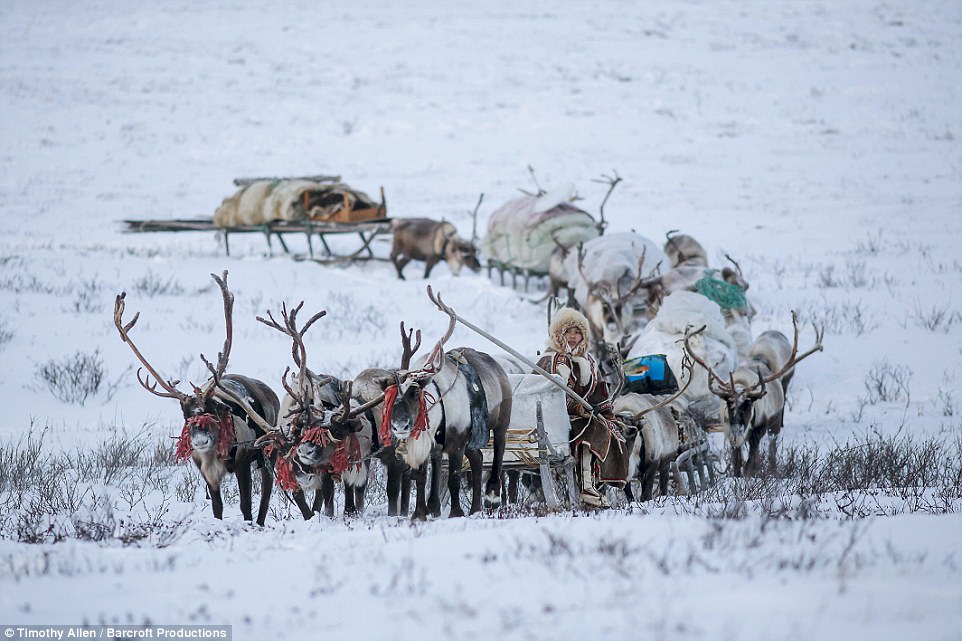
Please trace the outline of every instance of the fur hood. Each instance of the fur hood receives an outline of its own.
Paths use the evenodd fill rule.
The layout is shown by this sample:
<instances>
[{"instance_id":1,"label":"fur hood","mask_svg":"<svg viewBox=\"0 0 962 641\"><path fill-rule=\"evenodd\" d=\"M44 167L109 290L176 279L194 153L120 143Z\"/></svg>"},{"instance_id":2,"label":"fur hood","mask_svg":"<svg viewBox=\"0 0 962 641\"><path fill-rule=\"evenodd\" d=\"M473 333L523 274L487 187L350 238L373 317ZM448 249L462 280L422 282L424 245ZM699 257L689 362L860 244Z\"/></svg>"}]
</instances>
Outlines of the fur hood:
<instances>
[{"instance_id":1,"label":"fur hood","mask_svg":"<svg viewBox=\"0 0 962 641\"><path fill-rule=\"evenodd\" d=\"M549 329L548 341L550 350L562 354L571 353L575 356L584 356L590 343L590 333L588 321L585 316L576 310L566 307L558 310L553 317ZM574 327L580 329L584 339L577 349L573 352L569 352L568 347L563 335L568 329Z\"/></svg>"}]
</instances>

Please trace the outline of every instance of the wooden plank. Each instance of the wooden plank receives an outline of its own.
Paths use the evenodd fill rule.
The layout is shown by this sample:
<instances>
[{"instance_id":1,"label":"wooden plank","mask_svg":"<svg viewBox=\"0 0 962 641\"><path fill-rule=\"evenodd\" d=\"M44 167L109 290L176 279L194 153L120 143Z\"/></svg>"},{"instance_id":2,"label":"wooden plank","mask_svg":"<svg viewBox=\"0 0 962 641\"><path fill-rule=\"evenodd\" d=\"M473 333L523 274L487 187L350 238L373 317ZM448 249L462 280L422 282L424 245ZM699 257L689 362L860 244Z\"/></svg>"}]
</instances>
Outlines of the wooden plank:
<instances>
[{"instance_id":1,"label":"wooden plank","mask_svg":"<svg viewBox=\"0 0 962 641\"><path fill-rule=\"evenodd\" d=\"M282 181L301 180L322 183L328 182L333 183L337 183L341 181L341 176L333 175L316 175L312 176L290 177L265 177L243 178L235 178L233 181L234 185L240 187L249 185L255 182L270 181Z\"/></svg>"},{"instance_id":2,"label":"wooden plank","mask_svg":"<svg viewBox=\"0 0 962 641\"><path fill-rule=\"evenodd\" d=\"M303 233L336 234L370 232L386 233L392 229L390 219L377 219L352 223L317 222L307 221L275 221L261 225L249 225L222 227L215 225L212 219L146 219L142 220L126 219L122 221L126 226L124 232L168 232L191 231L224 231L228 233Z\"/></svg>"}]
</instances>

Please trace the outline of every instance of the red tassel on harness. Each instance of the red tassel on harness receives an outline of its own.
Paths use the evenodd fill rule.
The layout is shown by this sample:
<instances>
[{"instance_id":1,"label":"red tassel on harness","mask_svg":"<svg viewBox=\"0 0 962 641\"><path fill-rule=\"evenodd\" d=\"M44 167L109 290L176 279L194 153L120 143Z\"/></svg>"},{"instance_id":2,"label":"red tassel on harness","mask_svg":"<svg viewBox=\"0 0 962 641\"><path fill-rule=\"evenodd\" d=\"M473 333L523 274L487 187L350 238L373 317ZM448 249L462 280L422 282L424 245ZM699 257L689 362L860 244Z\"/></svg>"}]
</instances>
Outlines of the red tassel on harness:
<instances>
[{"instance_id":1,"label":"red tassel on harness","mask_svg":"<svg viewBox=\"0 0 962 641\"><path fill-rule=\"evenodd\" d=\"M305 431L301 438L301 442L310 442L322 447L326 446L333 440L329 429L321 427L314 427Z\"/></svg>"},{"instance_id":2,"label":"red tassel on harness","mask_svg":"<svg viewBox=\"0 0 962 641\"><path fill-rule=\"evenodd\" d=\"M398 385L391 385L386 388L383 404L382 420L379 430L379 435L381 442L384 446L389 446L392 442L392 436L390 424L392 409L398 393Z\"/></svg>"},{"instance_id":3,"label":"red tassel on harness","mask_svg":"<svg viewBox=\"0 0 962 641\"><path fill-rule=\"evenodd\" d=\"M426 429L428 425L428 416L426 404L426 397L429 396L426 391L422 389L419 398L419 405L418 412L410 438L413 439L417 439ZM434 400L432 396L432 406Z\"/></svg>"},{"instance_id":4,"label":"red tassel on harness","mask_svg":"<svg viewBox=\"0 0 962 641\"><path fill-rule=\"evenodd\" d=\"M283 490L292 491L299 489L293 469L292 464L286 456L279 456L276 461L275 465L276 477L275 483L280 486Z\"/></svg>"},{"instance_id":5,"label":"red tassel on harness","mask_svg":"<svg viewBox=\"0 0 962 641\"><path fill-rule=\"evenodd\" d=\"M389 446L392 442L392 434L390 425L392 409L398 393L398 388L395 384L385 388L384 409L379 434L381 441L384 446ZM409 439L416 439L427 429L428 423L428 419L426 397L430 395L422 389L419 395L419 404L418 411ZM435 402L432 396L432 406Z\"/></svg>"},{"instance_id":6,"label":"red tassel on harness","mask_svg":"<svg viewBox=\"0 0 962 641\"><path fill-rule=\"evenodd\" d=\"M332 463L332 472L336 475L340 475L349 467L360 469L362 462L362 458L359 439L357 435L352 433L337 445Z\"/></svg>"},{"instance_id":7,"label":"red tassel on harness","mask_svg":"<svg viewBox=\"0 0 962 641\"><path fill-rule=\"evenodd\" d=\"M174 460L178 462L187 460L191 456L193 449L191 443L191 431L194 427L216 434L216 452L219 457L224 458L228 456L231 445L236 441L232 416L228 414L219 419L211 413L206 413L191 417L185 422L181 435L178 437Z\"/></svg>"}]
</instances>

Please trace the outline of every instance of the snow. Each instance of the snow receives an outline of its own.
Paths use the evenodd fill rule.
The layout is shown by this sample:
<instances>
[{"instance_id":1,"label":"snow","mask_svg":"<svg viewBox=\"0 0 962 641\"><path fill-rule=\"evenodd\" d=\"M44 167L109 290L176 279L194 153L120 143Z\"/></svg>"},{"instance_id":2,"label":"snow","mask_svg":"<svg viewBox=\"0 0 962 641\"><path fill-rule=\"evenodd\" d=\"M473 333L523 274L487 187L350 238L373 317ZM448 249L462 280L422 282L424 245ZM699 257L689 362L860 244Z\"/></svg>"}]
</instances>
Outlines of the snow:
<instances>
[{"instance_id":1,"label":"snow","mask_svg":"<svg viewBox=\"0 0 962 641\"><path fill-rule=\"evenodd\" d=\"M0 438L7 447L43 430L46 450L90 452L118 434L178 434L180 413L172 401L150 396L133 379L134 356L118 338L111 315L114 295L127 290L127 318L142 314L132 335L149 360L166 376L199 383L207 376L198 354L214 357L223 343L223 312L210 275L227 269L236 300L231 370L278 385L291 356L287 339L254 320L285 302L329 312L306 336L312 369L350 378L365 367L398 365L398 322L421 328L428 347L446 328L415 271L399 282L388 262L326 267L268 252L263 237L232 235L230 258L210 234L123 234L122 219L209 217L240 176L335 174L372 196L383 185L391 215L447 218L469 237L472 207L484 192L477 226L521 188L534 192L527 165L549 192L574 187L595 214L608 186L591 180L614 170L623 178L604 208L610 232L637 231L659 244L671 228L691 234L706 247L712 267L736 257L751 284L755 334L770 328L791 335L790 309L799 310L804 348L814 321L826 325L825 349L796 368L782 444L826 448L873 433L957 441L962 433L959 382L962 378L962 82L962 10L956 2L680 3L395 3L375 1L340 6L307 2L8 2L0 4ZM235 639L298 639L333 633L365 638L836 639L962 638L962 525L958 510L899 509L882 495L863 518L846 515L844 499L823 498L816 518L770 518L751 501L743 518L718 519L673 500L598 514L513 515L418 523L387 517L383 499L369 495L369 512L359 519L299 521L277 494L265 528L243 524L235 497L226 499L224 522L214 520L200 487L189 501L174 499L162 519L174 534L123 545L122 528L106 541L0 542L0 623L231 623ZM440 264L429 281L459 313L530 356L544 344L544 307L480 274L454 277ZM98 354L106 373L105 385L82 405L58 401L35 372L78 352ZM116 519L145 520L151 501L131 508L106 487ZM448 344L499 351L460 326ZM872 380L895 387L880 399Z\"/></svg>"}]
</instances>

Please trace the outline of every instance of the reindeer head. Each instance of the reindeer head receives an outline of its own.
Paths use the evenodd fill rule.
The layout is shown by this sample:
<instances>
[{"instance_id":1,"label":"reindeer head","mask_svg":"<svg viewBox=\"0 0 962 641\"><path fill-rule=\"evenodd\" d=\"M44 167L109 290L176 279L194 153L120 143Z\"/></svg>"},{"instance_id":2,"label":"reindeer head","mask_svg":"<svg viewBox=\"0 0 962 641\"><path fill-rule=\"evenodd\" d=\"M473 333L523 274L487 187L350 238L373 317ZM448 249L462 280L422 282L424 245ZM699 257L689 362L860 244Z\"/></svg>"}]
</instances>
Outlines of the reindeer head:
<instances>
[{"instance_id":1,"label":"reindeer head","mask_svg":"<svg viewBox=\"0 0 962 641\"><path fill-rule=\"evenodd\" d=\"M791 353L785 363L774 373L760 366L756 366L754 373L758 379L751 381L751 370L742 367L728 375L730 380L726 381L716 374L710 365L695 353L690 344L690 338L705 330L704 326L696 331L685 331L684 348L687 355L706 370L709 380L709 390L723 401L725 409L724 417L730 430L729 438L734 446L740 446L755 417L755 403L766 395L766 384L777 380L793 369L797 363L817 351L822 351L823 347L821 342L824 334L824 329L813 325L815 333L815 345L803 354L798 354L798 335L797 316L793 310L792 317L794 336Z\"/></svg>"},{"instance_id":2,"label":"reindeer head","mask_svg":"<svg viewBox=\"0 0 962 641\"><path fill-rule=\"evenodd\" d=\"M662 277L654 275L660 264L647 277L643 277L642 272L647 251L643 250L638 260L636 273L632 275L628 270L619 278L613 282L589 279L584 270L585 249L579 245L577 266L579 274L586 286L585 314L589 321L592 335L598 341L613 342L626 340L629 332L633 329L635 317L635 303L636 293L641 289L647 289L660 283Z\"/></svg>"},{"instance_id":3,"label":"reindeer head","mask_svg":"<svg viewBox=\"0 0 962 641\"><path fill-rule=\"evenodd\" d=\"M312 325L327 313L323 310L315 314L299 329L296 317L304 305L302 301L290 311L285 303L281 307L281 323L268 311L268 318L257 317L258 321L290 337L292 341L292 357L298 369L295 375L288 367L281 379L287 394L283 402L287 412L280 418L278 428L262 440L262 444L271 448L270 453L275 455L278 483L288 489L293 489L294 483L305 489L316 487L322 472L340 474L350 464L361 463L355 433L365 428L366 420L352 415L350 406L351 384L347 384L345 389L335 377L315 375L307 366L307 352L303 336Z\"/></svg>"},{"instance_id":4,"label":"reindeer head","mask_svg":"<svg viewBox=\"0 0 962 641\"><path fill-rule=\"evenodd\" d=\"M428 285L428 295L438 308L449 315L449 324L447 330L424 361L422 368L415 370L398 370L394 384L387 388L385 398L385 409L392 435L399 439L416 438L427 426L427 416L428 406L439 400L432 398L426 388L436 375L444 366L445 357L443 346L453 333L457 319L453 310L442 302L440 296L436 296ZM414 352L409 350L410 334L406 340L402 324L402 340L405 346L402 366Z\"/></svg>"},{"instance_id":5,"label":"reindeer head","mask_svg":"<svg viewBox=\"0 0 962 641\"><path fill-rule=\"evenodd\" d=\"M481 265L478 258L478 248L474 243L464 240L456 236L449 239L445 248L444 257L448 265L451 272L455 275L459 274L462 267L466 267L477 274L481 269Z\"/></svg>"},{"instance_id":6,"label":"reindeer head","mask_svg":"<svg viewBox=\"0 0 962 641\"><path fill-rule=\"evenodd\" d=\"M166 380L160 376L132 341L130 333L139 318L139 311L131 321L125 324L122 319L125 308L125 291L118 295L115 300L114 321L122 340L126 342L146 370L147 374L138 369L137 378L140 384L151 393L160 397L176 399L180 404L185 421L185 425L178 448L178 457L187 457L192 450L201 454L215 449L221 457L226 457L231 445L235 440L233 416L233 407L238 407L253 421L264 429L273 429L262 416L256 412L244 398L248 393L236 379L224 375L228 363L232 341L232 312L234 299L227 285L227 270L220 277L211 273L222 294L226 327L226 336L223 348L219 354L216 366L201 354L201 359L211 373L211 378L202 386L193 385L193 394L186 394L178 389L179 380Z\"/></svg>"}]
</instances>

